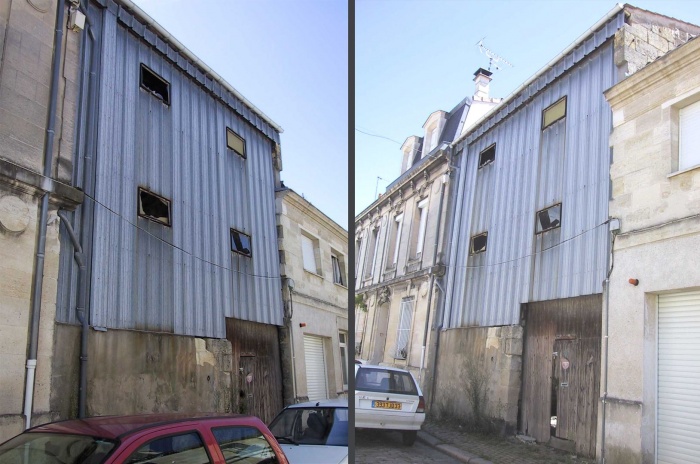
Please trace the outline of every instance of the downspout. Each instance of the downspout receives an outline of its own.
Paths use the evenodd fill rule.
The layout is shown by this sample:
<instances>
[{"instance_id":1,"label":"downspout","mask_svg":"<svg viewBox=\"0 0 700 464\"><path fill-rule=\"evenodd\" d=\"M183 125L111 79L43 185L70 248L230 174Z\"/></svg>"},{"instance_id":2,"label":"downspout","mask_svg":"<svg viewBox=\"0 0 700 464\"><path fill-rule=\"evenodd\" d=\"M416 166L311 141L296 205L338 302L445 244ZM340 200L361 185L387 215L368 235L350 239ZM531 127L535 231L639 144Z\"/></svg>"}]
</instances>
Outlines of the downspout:
<instances>
[{"instance_id":1,"label":"downspout","mask_svg":"<svg viewBox=\"0 0 700 464\"><path fill-rule=\"evenodd\" d=\"M79 240L65 212L59 210L57 214L61 221L65 226L74 248L74 257L79 267L77 293L76 309L77 317L81 325L80 352L79 387L78 412L78 417L82 419L86 416L87 369L88 351L88 320L85 309L86 305L87 283L87 266L85 262L85 257Z\"/></svg>"},{"instance_id":2,"label":"downspout","mask_svg":"<svg viewBox=\"0 0 700 464\"><path fill-rule=\"evenodd\" d=\"M37 359L42 293L46 240L46 235L49 201L49 192L44 192L41 202L37 248L34 265L34 277L32 287L31 327L29 343L29 349L26 366L27 370L25 389L24 411L25 419L25 430L31 426L31 417L33 408L34 382ZM54 132L59 85L61 56L65 10L63 0L58 0L51 74L48 114L44 150L44 162L43 175L46 183L50 181L54 140Z\"/></svg>"},{"instance_id":3,"label":"downspout","mask_svg":"<svg viewBox=\"0 0 700 464\"><path fill-rule=\"evenodd\" d=\"M444 173L442 176L442 183L438 211L436 231L434 247L434 252L433 261L431 267L428 302L422 347L421 348L421 357L419 373L419 383L422 379L422 375L425 364L425 357L429 327L432 302L433 289L435 280L434 269L438 260L438 249L439 243L444 196L448 179L448 174Z\"/></svg>"},{"instance_id":4,"label":"downspout","mask_svg":"<svg viewBox=\"0 0 700 464\"><path fill-rule=\"evenodd\" d=\"M603 341L604 345L603 349L602 390L603 390L601 398L602 406L601 446L601 463L605 464L605 444L606 414L608 374L609 332L609 308L610 278L614 265L613 249L617 230L609 232L612 237L610 241L610 249L607 258L606 269L608 269L605 281L605 292L604 319L605 323L603 333ZM608 220L608 224L612 225L613 220Z\"/></svg>"}]
</instances>

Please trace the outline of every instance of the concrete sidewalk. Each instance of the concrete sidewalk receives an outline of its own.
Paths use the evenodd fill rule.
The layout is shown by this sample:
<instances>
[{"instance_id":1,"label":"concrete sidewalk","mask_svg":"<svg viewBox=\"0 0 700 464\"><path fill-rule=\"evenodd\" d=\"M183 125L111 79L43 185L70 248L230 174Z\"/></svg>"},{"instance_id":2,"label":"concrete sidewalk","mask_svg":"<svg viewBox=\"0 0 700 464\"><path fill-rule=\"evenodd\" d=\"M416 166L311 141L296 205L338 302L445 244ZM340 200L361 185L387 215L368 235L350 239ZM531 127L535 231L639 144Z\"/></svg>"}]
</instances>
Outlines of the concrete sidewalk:
<instances>
[{"instance_id":1,"label":"concrete sidewalk","mask_svg":"<svg viewBox=\"0 0 700 464\"><path fill-rule=\"evenodd\" d=\"M423 424L423 428L418 434L418 440L437 449L453 458L458 462L473 464L595 464L594 460L580 457L564 451L554 449L541 444L523 442L514 437L504 437L489 435L483 435L466 432L458 423L436 423L431 421Z\"/></svg>"}]
</instances>

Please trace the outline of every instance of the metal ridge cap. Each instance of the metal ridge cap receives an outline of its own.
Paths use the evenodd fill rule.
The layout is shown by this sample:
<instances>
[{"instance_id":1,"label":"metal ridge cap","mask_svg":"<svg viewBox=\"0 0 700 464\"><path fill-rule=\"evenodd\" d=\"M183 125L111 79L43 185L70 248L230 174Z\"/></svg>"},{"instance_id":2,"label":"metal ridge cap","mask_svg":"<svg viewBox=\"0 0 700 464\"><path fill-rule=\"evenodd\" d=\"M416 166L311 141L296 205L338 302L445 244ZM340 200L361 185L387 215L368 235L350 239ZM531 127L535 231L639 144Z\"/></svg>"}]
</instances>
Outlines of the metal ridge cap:
<instances>
[{"instance_id":1,"label":"metal ridge cap","mask_svg":"<svg viewBox=\"0 0 700 464\"><path fill-rule=\"evenodd\" d=\"M625 5L621 3L616 3L616 5L604 16L582 34L565 49L556 56L526 81L494 107L480 118L468 131L452 142L451 146L455 146L465 139L498 111L509 103L528 86L554 66L558 62L595 32L618 13L623 10Z\"/></svg>"},{"instance_id":2,"label":"metal ridge cap","mask_svg":"<svg viewBox=\"0 0 700 464\"><path fill-rule=\"evenodd\" d=\"M113 0L129 10L137 17L145 22L147 26L151 27L179 52L191 60L207 74L208 74L247 106L278 132L283 133L283 129L269 117L247 99L222 77L212 69L157 22L131 0Z\"/></svg>"}]
</instances>

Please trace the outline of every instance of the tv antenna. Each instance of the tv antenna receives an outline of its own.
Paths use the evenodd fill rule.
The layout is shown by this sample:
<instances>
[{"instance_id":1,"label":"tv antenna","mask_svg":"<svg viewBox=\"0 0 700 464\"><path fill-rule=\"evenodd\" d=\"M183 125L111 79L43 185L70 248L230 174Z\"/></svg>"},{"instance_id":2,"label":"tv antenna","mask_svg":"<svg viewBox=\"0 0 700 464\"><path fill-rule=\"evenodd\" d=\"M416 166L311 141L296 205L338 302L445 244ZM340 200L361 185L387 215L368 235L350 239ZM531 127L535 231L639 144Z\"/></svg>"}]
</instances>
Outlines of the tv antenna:
<instances>
[{"instance_id":1,"label":"tv antenna","mask_svg":"<svg viewBox=\"0 0 700 464\"><path fill-rule=\"evenodd\" d=\"M485 55L489 58L489 64L488 71L491 71L491 67L494 66L495 70L498 70L502 69L502 65L499 63L513 67L513 65L502 57L497 54L483 45L484 38L483 38L475 44L479 47L480 52Z\"/></svg>"}]
</instances>

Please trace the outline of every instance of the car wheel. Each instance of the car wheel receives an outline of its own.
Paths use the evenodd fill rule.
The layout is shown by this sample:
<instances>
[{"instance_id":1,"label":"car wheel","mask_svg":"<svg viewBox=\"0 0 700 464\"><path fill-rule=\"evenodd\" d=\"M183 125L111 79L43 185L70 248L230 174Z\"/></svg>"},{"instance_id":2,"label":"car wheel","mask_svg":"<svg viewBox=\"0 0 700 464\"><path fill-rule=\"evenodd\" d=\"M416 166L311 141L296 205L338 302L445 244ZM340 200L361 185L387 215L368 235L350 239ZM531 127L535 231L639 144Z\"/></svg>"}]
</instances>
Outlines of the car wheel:
<instances>
[{"instance_id":1,"label":"car wheel","mask_svg":"<svg viewBox=\"0 0 700 464\"><path fill-rule=\"evenodd\" d=\"M415 430L412 430L408 431L403 431L402 434L402 441L405 446L411 446L415 443L417 435L417 431Z\"/></svg>"}]
</instances>

